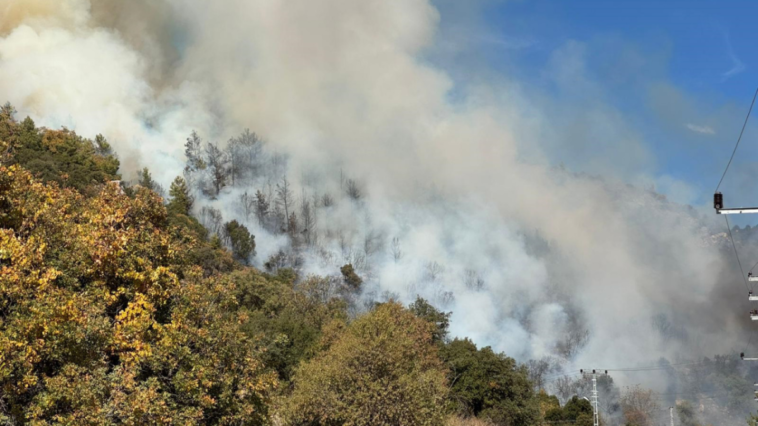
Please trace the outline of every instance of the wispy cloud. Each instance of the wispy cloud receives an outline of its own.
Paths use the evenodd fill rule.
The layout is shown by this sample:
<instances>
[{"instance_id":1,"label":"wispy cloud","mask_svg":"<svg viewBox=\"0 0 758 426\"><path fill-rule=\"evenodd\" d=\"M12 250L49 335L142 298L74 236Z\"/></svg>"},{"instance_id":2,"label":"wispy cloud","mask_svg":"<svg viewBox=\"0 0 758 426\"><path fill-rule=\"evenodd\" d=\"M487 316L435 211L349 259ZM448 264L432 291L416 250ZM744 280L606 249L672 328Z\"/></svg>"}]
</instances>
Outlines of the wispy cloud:
<instances>
[{"instance_id":1,"label":"wispy cloud","mask_svg":"<svg viewBox=\"0 0 758 426\"><path fill-rule=\"evenodd\" d=\"M691 123L687 123L686 126L689 130L699 133L704 134L708 134L712 135L716 133L715 132L714 129L708 126L706 126L696 125Z\"/></svg>"},{"instance_id":2,"label":"wispy cloud","mask_svg":"<svg viewBox=\"0 0 758 426\"><path fill-rule=\"evenodd\" d=\"M732 67L727 71L722 74L723 80L726 80L746 70L746 66L736 55L731 44L729 35L725 32L725 40L727 48L727 52L732 63Z\"/></svg>"}]
</instances>

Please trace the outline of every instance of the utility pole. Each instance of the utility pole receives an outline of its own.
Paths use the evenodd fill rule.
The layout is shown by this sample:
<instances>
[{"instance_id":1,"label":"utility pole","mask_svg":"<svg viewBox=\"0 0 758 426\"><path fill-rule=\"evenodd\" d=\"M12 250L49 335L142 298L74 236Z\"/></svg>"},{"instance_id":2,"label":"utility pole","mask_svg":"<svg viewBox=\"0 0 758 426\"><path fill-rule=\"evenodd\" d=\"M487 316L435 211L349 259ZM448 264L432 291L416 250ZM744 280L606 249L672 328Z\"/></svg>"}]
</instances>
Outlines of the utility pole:
<instances>
[{"instance_id":1,"label":"utility pole","mask_svg":"<svg viewBox=\"0 0 758 426\"><path fill-rule=\"evenodd\" d=\"M599 426L598 402L597 381L597 376L594 370L593 371L592 381L593 387L592 395L593 411L593 416L594 426Z\"/></svg>"},{"instance_id":2,"label":"utility pole","mask_svg":"<svg viewBox=\"0 0 758 426\"><path fill-rule=\"evenodd\" d=\"M674 416L673 411L674 407L669 407L670 415L670 426L674 426Z\"/></svg>"},{"instance_id":3,"label":"utility pole","mask_svg":"<svg viewBox=\"0 0 758 426\"><path fill-rule=\"evenodd\" d=\"M593 410L593 426L599 426L599 415L598 402L597 379L598 370L591 370L592 384L593 387L591 397L591 403ZM584 370L580 370L580 374L585 374ZM607 370L605 370L605 374L607 375Z\"/></svg>"}]
</instances>

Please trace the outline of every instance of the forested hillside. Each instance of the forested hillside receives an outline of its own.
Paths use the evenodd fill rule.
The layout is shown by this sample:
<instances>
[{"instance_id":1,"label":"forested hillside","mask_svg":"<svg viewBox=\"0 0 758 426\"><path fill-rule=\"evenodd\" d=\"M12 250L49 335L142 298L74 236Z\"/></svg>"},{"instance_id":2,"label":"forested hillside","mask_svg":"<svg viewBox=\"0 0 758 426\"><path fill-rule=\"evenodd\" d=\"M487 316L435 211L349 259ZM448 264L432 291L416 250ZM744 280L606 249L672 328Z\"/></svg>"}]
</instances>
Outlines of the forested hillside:
<instances>
[{"instance_id":1,"label":"forested hillside","mask_svg":"<svg viewBox=\"0 0 758 426\"><path fill-rule=\"evenodd\" d=\"M450 315L421 297L406 307L389 296L367 302L361 294L373 242L366 238L364 250L326 276L307 274L300 259L321 238L339 239L338 235L317 234L312 209L333 206L337 195L324 193L295 202L285 175L253 194L244 191L238 196L243 215L254 217L271 233L291 237L293 248L257 261L261 269L249 266L262 248L243 222L223 219L220 212L196 206L195 193L213 198L238 180L254 180L257 167L276 167L278 160L260 162L259 140L249 132L229 144L230 155L192 134L187 143L187 170L165 191L142 169L138 184L120 182L118 159L102 135L91 141L71 131L37 128L31 119L17 120L9 104L0 113L0 424L15 425L203 424L234 425L503 425L592 424L592 408L585 399L587 379L564 375L560 367L543 360L520 365L513 358L448 334ZM704 424L703 414L684 399L699 403L703 395L722 394L731 398L720 410L743 412L747 372L720 358L699 370L692 367L675 380L690 397L675 396L683 424ZM635 388L622 391L607 379L601 382L604 424L653 425L659 418L652 391ZM354 180L344 179L342 197L359 202L363 190ZM470 286L483 285L472 271ZM567 340L580 345L581 334ZM704 389L705 376L712 385Z\"/></svg>"}]
</instances>

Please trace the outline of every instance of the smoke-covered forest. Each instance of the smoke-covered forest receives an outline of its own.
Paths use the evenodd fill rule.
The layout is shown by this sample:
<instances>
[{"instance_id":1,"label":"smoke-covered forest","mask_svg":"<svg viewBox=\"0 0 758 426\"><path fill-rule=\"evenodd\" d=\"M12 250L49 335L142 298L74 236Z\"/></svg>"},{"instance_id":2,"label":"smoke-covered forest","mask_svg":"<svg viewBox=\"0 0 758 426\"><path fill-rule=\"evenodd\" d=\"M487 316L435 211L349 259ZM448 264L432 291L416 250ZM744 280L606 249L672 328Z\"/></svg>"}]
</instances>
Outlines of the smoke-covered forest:
<instances>
[{"instance_id":1,"label":"smoke-covered forest","mask_svg":"<svg viewBox=\"0 0 758 426\"><path fill-rule=\"evenodd\" d=\"M758 357L745 274L758 272L758 232L748 218L725 223L707 199L727 160L732 168L719 185L729 206L754 205L757 128L744 116L741 50L754 26L726 28L731 20L752 14L708 0L702 10L683 3L635 2L454 0L66 0L0 0L0 115L0 425L158 424L542 426L556 424L593 425L593 374L595 370L600 425L648 426L674 423L685 425L756 425L754 393L758 370L739 356ZM730 161L732 130L743 128L745 139ZM726 50L731 69L713 71ZM693 49L682 37L708 39ZM706 9L696 32L690 19ZM594 18L568 23L578 12Z\"/></svg>"},{"instance_id":2,"label":"smoke-covered forest","mask_svg":"<svg viewBox=\"0 0 758 426\"><path fill-rule=\"evenodd\" d=\"M450 333L451 307L457 292L445 287L446 265L412 258L403 247L404 235L373 228L367 187L337 170L332 183L288 177L287 157L272 151L249 130L220 147L192 133L186 140L186 168L166 189L152 179L150 169L142 168L133 182L121 180L117 155L103 136L88 140L71 131L37 128L31 119L17 120L9 103L0 114L2 229L2 334L0 420L5 424L310 424L507 425L592 424L590 375L567 370L590 336L579 311L572 312L550 356L519 361L505 354ZM751 380L758 372L747 370L733 353L713 358L665 359L629 370L657 375L655 383L618 385L613 377L629 371L598 371L599 412L603 425L653 425L666 418L672 405L682 425L741 424L752 409ZM400 294L380 291L378 268L388 267L405 268L409 287ZM470 292L484 292L488 283L473 267L457 277ZM654 322L662 333L684 334L661 317ZM403 303L404 294L416 293L415 301ZM749 235L748 229L734 229L738 235ZM549 250L544 241L532 249ZM213 205L233 206L223 212Z\"/></svg>"}]
</instances>

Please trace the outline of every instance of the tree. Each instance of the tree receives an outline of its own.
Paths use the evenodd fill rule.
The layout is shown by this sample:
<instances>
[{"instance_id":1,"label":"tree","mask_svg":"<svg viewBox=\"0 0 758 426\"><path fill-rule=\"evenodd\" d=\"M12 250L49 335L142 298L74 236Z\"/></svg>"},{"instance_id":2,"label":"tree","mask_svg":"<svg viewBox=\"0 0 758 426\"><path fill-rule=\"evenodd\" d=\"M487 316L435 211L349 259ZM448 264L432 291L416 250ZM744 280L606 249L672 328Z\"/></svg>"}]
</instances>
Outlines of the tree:
<instances>
[{"instance_id":1,"label":"tree","mask_svg":"<svg viewBox=\"0 0 758 426\"><path fill-rule=\"evenodd\" d=\"M655 414L660 408L652 390L646 390L636 385L634 388L628 388L626 392L622 395L621 402L622 409L627 422L640 426L649 426L654 424L655 420Z\"/></svg>"},{"instance_id":2,"label":"tree","mask_svg":"<svg viewBox=\"0 0 758 426\"><path fill-rule=\"evenodd\" d=\"M352 264L347 264L341 267L340 271L343 277L344 282L351 288L355 290L359 288L363 281L362 279L355 271Z\"/></svg>"},{"instance_id":3,"label":"tree","mask_svg":"<svg viewBox=\"0 0 758 426\"><path fill-rule=\"evenodd\" d=\"M46 183L53 181L64 187L71 187L81 191L96 185L120 179L118 174L119 162L112 154L102 155L93 141L81 137L75 133L66 129L60 130L38 129L30 117L19 123L14 120L12 114L12 107L7 106L0 114L0 153L4 158L4 164L18 164Z\"/></svg>"},{"instance_id":4,"label":"tree","mask_svg":"<svg viewBox=\"0 0 758 426\"><path fill-rule=\"evenodd\" d=\"M249 313L250 319L246 326L248 334L259 338L259 344L266 349L263 359L266 365L276 371L282 381L289 382L301 361L310 359L317 353L314 349L322 335L321 331L324 325L335 320L342 322L347 319L346 304L340 299L328 297L324 298L324 286L329 286L328 279L310 276L295 286L295 276L290 270L282 269L274 276L267 279L252 270L242 270L229 275L236 282L238 304Z\"/></svg>"},{"instance_id":5,"label":"tree","mask_svg":"<svg viewBox=\"0 0 758 426\"><path fill-rule=\"evenodd\" d=\"M563 419L577 424L583 426L592 426L593 422L593 409L591 403L587 400L583 398L579 398L578 396L573 396L565 405L563 408Z\"/></svg>"},{"instance_id":6,"label":"tree","mask_svg":"<svg viewBox=\"0 0 758 426\"><path fill-rule=\"evenodd\" d=\"M362 190L361 190L356 181L352 179L348 179L346 183L346 193L351 199L355 201L359 201L363 196Z\"/></svg>"},{"instance_id":7,"label":"tree","mask_svg":"<svg viewBox=\"0 0 758 426\"><path fill-rule=\"evenodd\" d=\"M249 129L245 129L239 137L231 138L227 146L227 150L229 161L229 175L233 186L239 184L245 177L255 175L257 167L256 163L260 155L261 147L261 142L259 138L255 133L251 133Z\"/></svg>"},{"instance_id":8,"label":"tree","mask_svg":"<svg viewBox=\"0 0 758 426\"><path fill-rule=\"evenodd\" d=\"M8 163L11 155L15 146L15 140L16 138L14 134L17 127L17 123L15 119L16 109L7 101L0 109L0 160L4 163Z\"/></svg>"},{"instance_id":9,"label":"tree","mask_svg":"<svg viewBox=\"0 0 758 426\"><path fill-rule=\"evenodd\" d=\"M334 199L330 194L326 193L321 197L320 202L321 206L327 208L331 207L335 204Z\"/></svg>"},{"instance_id":10,"label":"tree","mask_svg":"<svg viewBox=\"0 0 758 426\"><path fill-rule=\"evenodd\" d=\"M447 394L444 368L437 356L437 346L432 341L433 326L395 303L377 305L374 310L347 326L340 322L329 324L320 344L325 349L314 358L302 364L293 377L294 390L287 404L286 411L291 425L329 425L348 424L358 426L378 425L441 425L445 414L440 408Z\"/></svg>"},{"instance_id":11,"label":"tree","mask_svg":"<svg viewBox=\"0 0 758 426\"><path fill-rule=\"evenodd\" d=\"M113 151L111 145L107 141L105 137L101 134L98 134L95 138L95 143L96 151L97 155L104 156L102 157L109 156L113 156Z\"/></svg>"},{"instance_id":12,"label":"tree","mask_svg":"<svg viewBox=\"0 0 758 426\"><path fill-rule=\"evenodd\" d=\"M288 221L290 217L290 210L292 207L293 197L289 182L286 176L281 178L281 182L276 184L276 193L277 197L276 200L277 206L284 210L283 211L285 221ZM289 230L285 228L285 231Z\"/></svg>"},{"instance_id":13,"label":"tree","mask_svg":"<svg viewBox=\"0 0 758 426\"><path fill-rule=\"evenodd\" d=\"M163 187L152 179L152 176L148 169L149 168L144 167L140 173L138 183L139 185L157 193L158 195L162 196L164 195L164 191Z\"/></svg>"},{"instance_id":14,"label":"tree","mask_svg":"<svg viewBox=\"0 0 758 426\"><path fill-rule=\"evenodd\" d=\"M225 223L225 235L231 246L235 258L245 264L247 264L250 257L255 255L255 237L249 233L248 229L243 225L240 224L235 220Z\"/></svg>"},{"instance_id":15,"label":"tree","mask_svg":"<svg viewBox=\"0 0 758 426\"><path fill-rule=\"evenodd\" d=\"M545 423L545 421L552 423L558 423L564 421L563 414L558 398L553 395L548 395L544 390L540 390L537 395L537 398L539 406L540 418L544 421L539 424L545 426L549 423Z\"/></svg>"},{"instance_id":16,"label":"tree","mask_svg":"<svg viewBox=\"0 0 758 426\"><path fill-rule=\"evenodd\" d=\"M194 200L190 192L186 182L182 177L177 176L172 183L169 190L169 194L171 198L168 204L168 212L175 214L189 215L192 209L194 202Z\"/></svg>"},{"instance_id":17,"label":"tree","mask_svg":"<svg viewBox=\"0 0 758 426\"><path fill-rule=\"evenodd\" d=\"M208 168L210 173L211 185L209 193L210 196L215 198L226 185L229 177L229 171L228 167L229 163L229 158L227 154L219 148L215 143L207 143L205 152L206 152Z\"/></svg>"},{"instance_id":18,"label":"tree","mask_svg":"<svg viewBox=\"0 0 758 426\"><path fill-rule=\"evenodd\" d=\"M313 243L315 233L316 219L315 213L311 207L310 202L303 196L301 203L301 217L303 229L302 233L304 240L305 244L309 246Z\"/></svg>"},{"instance_id":19,"label":"tree","mask_svg":"<svg viewBox=\"0 0 758 426\"><path fill-rule=\"evenodd\" d=\"M534 395L526 368L516 364L515 360L499 353L495 353L490 347L479 349L468 339L456 339L440 347L440 356L450 370L449 377L451 388L450 398L453 410L464 415L473 415L488 419L497 425L527 426L535 424L539 414L539 404Z\"/></svg>"},{"instance_id":20,"label":"tree","mask_svg":"<svg viewBox=\"0 0 758 426\"><path fill-rule=\"evenodd\" d=\"M296 244L299 243L298 226L298 220L295 212L291 212L289 216L287 222L287 227L286 229L294 245L298 245Z\"/></svg>"},{"instance_id":21,"label":"tree","mask_svg":"<svg viewBox=\"0 0 758 426\"><path fill-rule=\"evenodd\" d=\"M237 308L235 283L203 278L200 268L188 264L187 255L197 243L189 236L168 232L166 209L154 192L140 187L132 197L125 196L117 185L104 185L88 198L74 190L41 183L21 168L0 166L0 289L0 416L6 424L267 424L269 400L277 384L276 375L266 369L257 340L242 329L248 315Z\"/></svg>"},{"instance_id":22,"label":"tree","mask_svg":"<svg viewBox=\"0 0 758 426\"><path fill-rule=\"evenodd\" d=\"M266 227L269 211L270 206L267 200L265 195L259 190L255 193L255 213L258 220L260 226L264 228Z\"/></svg>"},{"instance_id":23,"label":"tree","mask_svg":"<svg viewBox=\"0 0 758 426\"><path fill-rule=\"evenodd\" d=\"M535 391L539 391L544 389L545 381L545 376L551 373L554 373L559 370L559 365L556 359L548 356L538 359L531 359L526 363L529 371L529 380L533 383Z\"/></svg>"},{"instance_id":24,"label":"tree","mask_svg":"<svg viewBox=\"0 0 758 426\"><path fill-rule=\"evenodd\" d=\"M684 401L677 403L676 408L679 420L679 424L682 426L701 426L697 418L697 415L692 405L689 401Z\"/></svg>"},{"instance_id":25,"label":"tree","mask_svg":"<svg viewBox=\"0 0 758 426\"><path fill-rule=\"evenodd\" d=\"M240 195L238 203L239 203L239 209L244 216L246 221L249 221L250 217L253 213L255 209L255 205L256 201L254 196L250 195L246 190L244 193Z\"/></svg>"},{"instance_id":26,"label":"tree","mask_svg":"<svg viewBox=\"0 0 758 426\"><path fill-rule=\"evenodd\" d=\"M416 301L409 305L408 309L415 315L431 323L435 326L435 331L433 335L433 341L441 343L446 340L448 331L449 324L450 312L446 313L438 310L424 299L419 296Z\"/></svg>"},{"instance_id":27,"label":"tree","mask_svg":"<svg viewBox=\"0 0 758 426\"><path fill-rule=\"evenodd\" d=\"M201 222L211 235L218 235L222 232L222 227L223 217L221 211L212 207L206 207L201 208L199 216Z\"/></svg>"},{"instance_id":28,"label":"tree","mask_svg":"<svg viewBox=\"0 0 758 426\"><path fill-rule=\"evenodd\" d=\"M396 263L401 260L403 256L403 252L401 248L400 241L401 240L397 237L393 237L391 247L391 252L394 262Z\"/></svg>"},{"instance_id":29,"label":"tree","mask_svg":"<svg viewBox=\"0 0 758 426\"><path fill-rule=\"evenodd\" d=\"M184 170L192 173L206 169L206 164L203 158L202 147L202 140L199 136L196 131L193 130L191 134L187 139L185 145L185 155L187 159L187 163Z\"/></svg>"}]
</instances>

